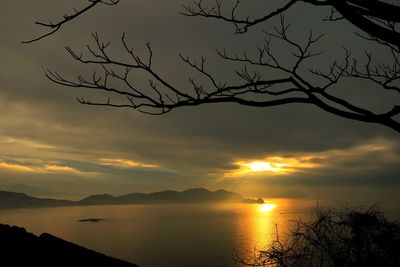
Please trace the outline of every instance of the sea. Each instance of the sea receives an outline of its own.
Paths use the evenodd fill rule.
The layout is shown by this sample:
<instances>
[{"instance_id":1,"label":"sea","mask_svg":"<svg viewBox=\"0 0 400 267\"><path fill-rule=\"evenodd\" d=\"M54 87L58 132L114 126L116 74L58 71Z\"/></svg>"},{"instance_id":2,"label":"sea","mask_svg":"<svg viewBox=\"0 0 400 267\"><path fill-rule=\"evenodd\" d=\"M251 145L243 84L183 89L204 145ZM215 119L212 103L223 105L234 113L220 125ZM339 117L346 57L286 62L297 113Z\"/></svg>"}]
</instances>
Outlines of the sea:
<instances>
[{"instance_id":1,"label":"sea","mask_svg":"<svg viewBox=\"0 0 400 267\"><path fill-rule=\"evenodd\" d=\"M242 266L237 262L237 258L249 260L257 256L259 251L267 248L277 238L284 239L293 227L293 222L300 220L309 220L316 205L322 205L312 201L285 199L274 199L263 204L225 203L221 204L160 204L85 206L15 209L0 210L0 223L20 226L35 234L46 232L66 240L99 252L137 264L142 267L170 267L188 266L195 267L214 266L219 267ZM104 219L97 222L79 220L98 218Z\"/></svg>"}]
</instances>

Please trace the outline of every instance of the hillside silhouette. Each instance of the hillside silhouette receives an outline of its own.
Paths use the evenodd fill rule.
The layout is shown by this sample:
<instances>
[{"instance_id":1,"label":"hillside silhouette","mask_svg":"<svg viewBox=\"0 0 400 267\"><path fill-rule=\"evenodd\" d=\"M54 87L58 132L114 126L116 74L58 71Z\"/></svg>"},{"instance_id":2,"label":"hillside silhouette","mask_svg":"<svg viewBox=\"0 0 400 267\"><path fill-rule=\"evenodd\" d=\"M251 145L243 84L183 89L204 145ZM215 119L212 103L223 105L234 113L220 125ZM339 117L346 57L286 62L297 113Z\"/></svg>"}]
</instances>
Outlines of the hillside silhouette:
<instances>
[{"instance_id":1,"label":"hillside silhouette","mask_svg":"<svg viewBox=\"0 0 400 267\"><path fill-rule=\"evenodd\" d=\"M62 206L66 206L75 205L76 203L72 201L47 198L39 198L27 195L28 194L6 191L0 191L0 208L16 208L39 207L45 207Z\"/></svg>"},{"instance_id":2,"label":"hillside silhouette","mask_svg":"<svg viewBox=\"0 0 400 267\"><path fill-rule=\"evenodd\" d=\"M66 241L57 237L44 233L39 236L29 233L23 228L0 224L0 249L1 253L0 266L5 266L9 267L16 266L32 266L51 267L56 266L60 267L83 266L99 266L122 267L135 267L137 265L121 260L113 258Z\"/></svg>"},{"instance_id":3,"label":"hillside silhouette","mask_svg":"<svg viewBox=\"0 0 400 267\"><path fill-rule=\"evenodd\" d=\"M156 192L148 194L140 193L133 193L116 197L107 194L95 195L90 196L78 202L82 204L140 204L163 203L187 203L210 202L239 202L243 200L243 198L240 194L224 190L212 191L202 188L195 188L193 189L189 189L181 192L170 190Z\"/></svg>"},{"instance_id":4,"label":"hillside silhouette","mask_svg":"<svg viewBox=\"0 0 400 267\"><path fill-rule=\"evenodd\" d=\"M79 201L74 201L44 198L39 198L20 193L5 191L0 191L0 208L18 208L41 207L68 206L91 205L109 205L132 204L151 204L174 203L204 203L227 202L241 202L245 199L243 196L237 193L224 190L210 191L203 188L195 188L179 192L177 191L169 190L145 194L147 193L132 193L120 196L114 196L107 194L103 194L91 195L82 199Z\"/></svg>"}]
</instances>

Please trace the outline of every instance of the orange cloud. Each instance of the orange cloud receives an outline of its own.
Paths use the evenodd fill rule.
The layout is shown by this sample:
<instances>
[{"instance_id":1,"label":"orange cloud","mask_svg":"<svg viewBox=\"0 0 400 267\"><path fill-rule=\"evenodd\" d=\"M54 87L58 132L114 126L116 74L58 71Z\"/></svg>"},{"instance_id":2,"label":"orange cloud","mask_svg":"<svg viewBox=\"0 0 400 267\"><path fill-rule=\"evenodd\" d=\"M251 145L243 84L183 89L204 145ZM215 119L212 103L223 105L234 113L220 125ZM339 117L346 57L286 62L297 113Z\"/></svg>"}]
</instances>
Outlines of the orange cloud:
<instances>
[{"instance_id":1,"label":"orange cloud","mask_svg":"<svg viewBox=\"0 0 400 267\"><path fill-rule=\"evenodd\" d=\"M135 161L124 159L110 159L104 158L99 160L101 165L111 166L117 168L158 168L159 166L157 165L144 163L142 162Z\"/></svg>"},{"instance_id":2,"label":"orange cloud","mask_svg":"<svg viewBox=\"0 0 400 267\"><path fill-rule=\"evenodd\" d=\"M50 145L42 143L24 139L13 138L9 137L4 137L0 139L0 143L9 144L15 144L33 148L48 149L52 149L55 147Z\"/></svg>"},{"instance_id":3,"label":"orange cloud","mask_svg":"<svg viewBox=\"0 0 400 267\"><path fill-rule=\"evenodd\" d=\"M100 173L94 172L83 171L76 169L72 167L59 165L50 164L38 165L29 165L21 163L13 163L2 161L0 161L0 170L10 171L15 172L20 172L39 173L43 174L50 173L67 173L82 176L89 176L100 175Z\"/></svg>"},{"instance_id":4,"label":"orange cloud","mask_svg":"<svg viewBox=\"0 0 400 267\"><path fill-rule=\"evenodd\" d=\"M68 166L52 165L46 165L41 168L46 172L63 173L68 173L83 176L93 176L100 175L100 173L96 172L82 171Z\"/></svg>"},{"instance_id":5,"label":"orange cloud","mask_svg":"<svg viewBox=\"0 0 400 267\"><path fill-rule=\"evenodd\" d=\"M36 169L29 166L26 166L13 163L1 162L0 163L0 169L6 170L9 171L26 172L38 172Z\"/></svg>"}]
</instances>

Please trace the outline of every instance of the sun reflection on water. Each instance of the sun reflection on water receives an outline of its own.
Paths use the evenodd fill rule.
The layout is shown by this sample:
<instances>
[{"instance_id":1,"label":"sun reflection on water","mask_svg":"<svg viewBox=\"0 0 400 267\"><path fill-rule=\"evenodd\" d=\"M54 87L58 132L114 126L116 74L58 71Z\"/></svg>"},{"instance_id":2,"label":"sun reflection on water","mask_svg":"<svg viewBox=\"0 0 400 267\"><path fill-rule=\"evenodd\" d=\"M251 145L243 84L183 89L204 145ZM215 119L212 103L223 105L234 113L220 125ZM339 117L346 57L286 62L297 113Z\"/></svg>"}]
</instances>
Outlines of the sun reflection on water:
<instances>
[{"instance_id":1,"label":"sun reflection on water","mask_svg":"<svg viewBox=\"0 0 400 267\"><path fill-rule=\"evenodd\" d=\"M259 207L259 211L264 213L266 212L270 212L276 208L277 206L277 204L271 203L263 203L265 204L261 204Z\"/></svg>"},{"instance_id":2,"label":"sun reflection on water","mask_svg":"<svg viewBox=\"0 0 400 267\"><path fill-rule=\"evenodd\" d=\"M276 238L278 228L280 233L286 232L287 222L287 218L281 213L287 210L290 205L285 199L274 199L271 201L267 201L263 204L242 204L242 209L241 218L238 222L237 229L238 242L235 247L240 247L237 254L244 259L252 259L258 254L259 250L264 250L268 248Z\"/></svg>"}]
</instances>

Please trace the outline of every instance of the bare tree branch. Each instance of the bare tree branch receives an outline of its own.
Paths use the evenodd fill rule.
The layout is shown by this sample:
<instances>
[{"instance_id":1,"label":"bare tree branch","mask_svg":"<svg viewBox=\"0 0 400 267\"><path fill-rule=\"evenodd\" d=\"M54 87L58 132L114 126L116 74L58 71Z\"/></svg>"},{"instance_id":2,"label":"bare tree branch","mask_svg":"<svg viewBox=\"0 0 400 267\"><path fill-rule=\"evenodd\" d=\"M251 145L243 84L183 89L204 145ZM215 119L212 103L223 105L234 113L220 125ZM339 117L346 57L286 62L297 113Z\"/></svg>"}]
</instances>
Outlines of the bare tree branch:
<instances>
[{"instance_id":1,"label":"bare tree branch","mask_svg":"<svg viewBox=\"0 0 400 267\"><path fill-rule=\"evenodd\" d=\"M145 44L149 55L141 57L129 46L123 33L121 39L127 57L123 60L116 59L108 52L109 42L101 41L97 33L92 34L95 46L87 46L87 56L66 46L70 55L78 62L89 65L93 69L92 76L79 75L74 79L66 78L54 71L45 70L46 77L57 84L105 92L109 94L105 101L95 101L83 98L77 98L81 104L131 108L147 114L159 115L181 107L225 102L257 107L269 107L297 103L314 105L320 109L338 116L359 121L384 125L400 133L400 124L398 116L400 112L400 105L389 106L382 112L376 113L332 92L342 79L364 79L376 84L377 88L387 92L400 93L400 34L397 27L400 22L400 7L377 0L288 0L281 7L258 18L239 18L237 14L240 8L241 0L235 0L233 7L226 9L221 1L217 0L213 6L207 7L202 0L196 0L192 5L184 6L182 14L186 16L211 18L234 24L237 33L244 33L252 27L279 16L281 22L271 31L265 31L265 43L257 47L258 56L250 58L244 50L241 54L232 54L224 50L218 50L217 54L223 60L243 65L238 69L234 70L239 82L229 82L220 81L217 76L209 71L204 56L197 60L179 53L180 60L197 73L198 77L189 77L187 86L179 87L169 81L153 68L153 52L150 43ZM360 59L352 58L351 50L344 48L345 55L343 60L331 62L326 70L320 67L313 69L304 68L309 60L322 55L323 51L319 50L317 45L324 35L311 32L302 43L290 37L291 24L286 23L284 13L295 6L299 2L306 3L316 7L331 7L330 15L323 20L328 22L348 21L363 31L359 36L389 50L393 59L391 64L375 62L371 53L366 51L366 63L360 66ZM120 0L90 0L90 5L72 15L65 15L63 20L57 23L36 23L42 26L52 29L49 33L29 41L34 42L54 33L63 25L83 14L98 4L116 5ZM288 54L292 55L291 63L284 62L273 49L272 42L289 48ZM148 86L138 86L132 79L132 72L141 72L148 76ZM279 74L274 77L269 77L272 71Z\"/></svg>"},{"instance_id":2,"label":"bare tree branch","mask_svg":"<svg viewBox=\"0 0 400 267\"><path fill-rule=\"evenodd\" d=\"M344 47L345 55L343 63L333 62L326 73L320 70L309 70L309 73L320 77L324 82L309 81L299 70L303 63L313 57L321 56L322 51L315 51L314 47L323 36L310 33L304 45L300 44L289 37L289 31L290 25L286 23L283 15L281 15L281 22L274 32L265 32L267 38L264 45L258 47L258 56L254 58L249 57L244 51L242 55L230 55L225 51L217 51L218 55L225 60L244 64L243 68L236 70L235 73L242 83L228 83L219 81L206 67L206 59L202 57L199 62L181 54L179 59L199 74L205 82L199 84L195 78L190 78L188 87L180 88L172 84L155 71L152 66L153 53L150 44L145 45L149 51L147 60L143 60L128 46L124 33L120 39L125 48L129 61L122 61L114 59L108 52L109 42L102 42L97 33L93 33L94 47L87 46L89 57L85 57L82 53L77 53L69 47L66 48L72 57L79 62L104 69L102 75L94 71L89 79L78 75L75 81L64 78L56 72L46 70L46 76L53 82L66 86L105 91L110 94L106 101L98 102L81 98L77 99L81 104L116 107L129 107L144 113L156 115L164 114L174 109L186 106L194 106L217 103L237 103L243 105L257 107L269 107L296 103L311 104L327 112L346 118L371 123L381 124L400 132L400 124L393 117L400 113L400 109L395 105L380 115L328 92L328 89L337 84L341 78L357 78L370 79L377 83L379 78L387 78L385 84L389 88L388 81L394 81L398 79L398 67L381 66L372 73L369 66L366 73L357 70L356 63L350 63L351 51ZM293 49L292 55L294 59L293 63L287 66L280 63L271 46L272 41L287 45ZM131 71L141 71L149 76L148 88L139 88L135 87L130 75ZM266 79L262 72L250 70L248 66L260 67L265 73L269 69L281 72L282 78ZM125 101L111 101L113 95L125 96Z\"/></svg>"},{"instance_id":3,"label":"bare tree branch","mask_svg":"<svg viewBox=\"0 0 400 267\"><path fill-rule=\"evenodd\" d=\"M400 23L400 7L393 4L389 4L378 0L291 0L274 11L262 17L252 19L247 17L243 19L237 17L236 14L241 0L236 0L236 3L230 11L225 12L221 2L217 0L214 6L207 8L204 4L202 0L197 0L191 5L182 6L184 10L181 14L194 17L198 16L203 17L212 18L232 23L235 27L237 33L243 33L247 32L249 28L269 20L274 17L282 14L294 6L297 2L304 2L316 6L332 6L331 15L325 21L335 21L345 19L366 33L400 48L400 33L389 28L383 23L376 23L376 20L382 20L385 22ZM334 16L337 11L342 16Z\"/></svg>"},{"instance_id":4,"label":"bare tree branch","mask_svg":"<svg viewBox=\"0 0 400 267\"><path fill-rule=\"evenodd\" d=\"M192 6L183 5L184 11L179 13L186 16L196 17L197 16L210 18L214 18L222 20L233 23L235 25L237 33L242 33L246 32L249 28L283 13L295 4L299 0L291 0L286 4L280 8L260 18L254 19L252 20L248 18L244 19L236 19L236 12L242 0L237 0L234 6L229 13L231 15L227 16L223 15L222 4L219 0L216 0L215 6L208 8L205 7L202 0L197 0L199 1L194 2Z\"/></svg>"},{"instance_id":5,"label":"bare tree branch","mask_svg":"<svg viewBox=\"0 0 400 267\"><path fill-rule=\"evenodd\" d=\"M80 16L93 8L98 4L111 5L109 6L118 4L120 0L88 0L90 4L83 8L84 9L78 10L74 9L75 13L68 15L67 14L63 15L63 19L57 22L51 22L51 21L47 23L38 21L35 22L35 24L42 26L48 29L50 31L49 32L34 38L26 41L22 41L22 43L32 43L40 40L48 36L52 35L62 28L62 26L74 19Z\"/></svg>"}]
</instances>

